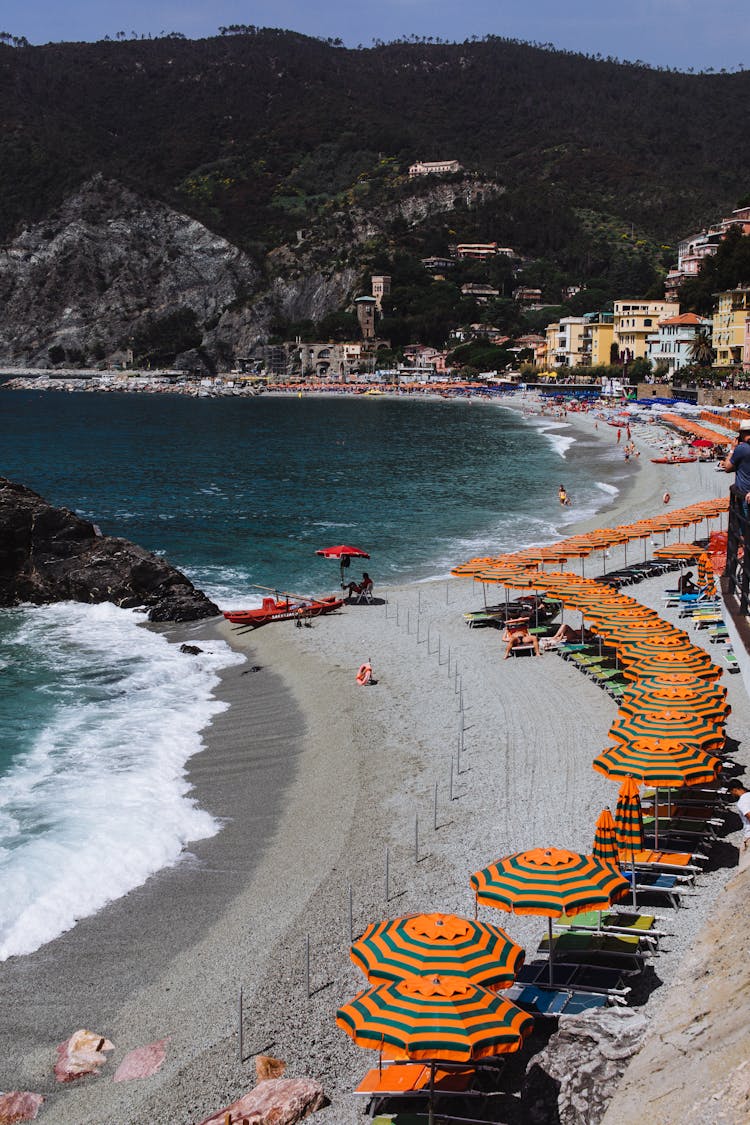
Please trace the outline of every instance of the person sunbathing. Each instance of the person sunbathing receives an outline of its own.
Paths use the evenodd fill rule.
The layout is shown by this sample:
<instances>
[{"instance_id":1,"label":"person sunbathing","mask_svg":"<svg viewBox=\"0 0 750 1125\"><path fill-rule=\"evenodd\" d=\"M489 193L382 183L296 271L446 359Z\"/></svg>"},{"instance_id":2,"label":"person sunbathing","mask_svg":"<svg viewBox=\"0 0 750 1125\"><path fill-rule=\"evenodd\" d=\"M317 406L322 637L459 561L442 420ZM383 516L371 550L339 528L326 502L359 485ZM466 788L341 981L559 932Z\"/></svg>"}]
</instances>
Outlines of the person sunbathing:
<instances>
[{"instance_id":1,"label":"person sunbathing","mask_svg":"<svg viewBox=\"0 0 750 1125\"><path fill-rule=\"evenodd\" d=\"M541 644L542 651L557 647L563 644L579 644L586 643L591 640L591 634L584 628L578 629L574 629L567 624L563 623L554 635L542 639Z\"/></svg>"},{"instance_id":2,"label":"person sunbathing","mask_svg":"<svg viewBox=\"0 0 750 1125\"><path fill-rule=\"evenodd\" d=\"M506 649L504 659L508 659L513 648L526 645L531 645L535 655L539 656L539 643L537 637L529 632L528 625L528 619L518 619L507 622L502 638L506 643Z\"/></svg>"}]
</instances>

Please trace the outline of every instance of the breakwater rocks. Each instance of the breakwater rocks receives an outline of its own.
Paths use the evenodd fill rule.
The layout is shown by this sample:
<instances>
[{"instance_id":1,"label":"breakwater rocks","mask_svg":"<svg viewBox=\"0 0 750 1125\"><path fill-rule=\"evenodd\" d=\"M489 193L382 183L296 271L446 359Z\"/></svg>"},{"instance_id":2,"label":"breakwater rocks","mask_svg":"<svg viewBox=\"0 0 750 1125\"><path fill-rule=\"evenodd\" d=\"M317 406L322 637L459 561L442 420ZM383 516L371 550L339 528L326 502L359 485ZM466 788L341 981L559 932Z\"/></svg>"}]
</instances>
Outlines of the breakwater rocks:
<instances>
[{"instance_id":1,"label":"breakwater rocks","mask_svg":"<svg viewBox=\"0 0 750 1125\"><path fill-rule=\"evenodd\" d=\"M110 602L126 608L144 607L154 622L187 622L217 615L220 610L179 571L164 560L123 539L101 535L95 526L66 509L53 507L37 494L22 485L0 477L0 607L11 607L22 603L43 604L68 600L90 603Z\"/></svg>"}]
</instances>

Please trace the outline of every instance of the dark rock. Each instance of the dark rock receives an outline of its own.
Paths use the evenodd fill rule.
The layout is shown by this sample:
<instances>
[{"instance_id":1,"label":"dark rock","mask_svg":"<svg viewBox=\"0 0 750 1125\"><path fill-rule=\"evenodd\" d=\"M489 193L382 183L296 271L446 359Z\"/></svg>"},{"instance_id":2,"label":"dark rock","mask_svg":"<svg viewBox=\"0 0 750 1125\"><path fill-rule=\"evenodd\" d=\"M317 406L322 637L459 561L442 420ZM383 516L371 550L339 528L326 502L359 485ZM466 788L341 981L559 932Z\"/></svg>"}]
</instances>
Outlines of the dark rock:
<instances>
[{"instance_id":1,"label":"dark rock","mask_svg":"<svg viewBox=\"0 0 750 1125\"><path fill-rule=\"evenodd\" d=\"M93 603L108 601L125 608L144 607L151 621L190 621L218 615L219 609L180 572L164 560L125 540L99 534L94 525L64 508L54 508L30 489L0 476L0 607L9 607L23 603L42 604L66 600Z\"/></svg>"},{"instance_id":2,"label":"dark rock","mask_svg":"<svg viewBox=\"0 0 750 1125\"><path fill-rule=\"evenodd\" d=\"M640 1012L626 1007L606 1007L576 1016L561 1016L558 1032L551 1037L546 1047L529 1061L523 1094L530 1125L548 1125L553 1122L562 1125L596 1125L603 1117L610 1099L630 1060L640 1049L648 1024L646 1017Z\"/></svg>"},{"instance_id":3,"label":"dark rock","mask_svg":"<svg viewBox=\"0 0 750 1125\"><path fill-rule=\"evenodd\" d=\"M185 654L194 655L202 654L203 650L199 647L194 645L185 644L181 644L180 648L180 652Z\"/></svg>"}]
</instances>

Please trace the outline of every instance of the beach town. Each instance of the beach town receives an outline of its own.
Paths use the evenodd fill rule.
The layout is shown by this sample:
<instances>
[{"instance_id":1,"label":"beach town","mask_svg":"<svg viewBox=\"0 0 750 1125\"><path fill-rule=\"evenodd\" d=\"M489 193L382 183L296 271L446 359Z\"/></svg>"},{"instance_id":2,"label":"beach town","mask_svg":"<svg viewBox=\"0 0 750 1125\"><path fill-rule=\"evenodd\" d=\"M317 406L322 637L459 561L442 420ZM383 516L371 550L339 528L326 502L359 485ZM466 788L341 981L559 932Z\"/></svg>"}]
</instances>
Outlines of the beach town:
<instances>
[{"instance_id":1,"label":"beach town","mask_svg":"<svg viewBox=\"0 0 750 1125\"><path fill-rule=\"evenodd\" d=\"M199 803L222 817L223 831L189 849L193 860L160 873L38 952L4 964L4 1065L50 1121L236 1123L252 1119L256 1056L266 1084L290 1082L289 1099L304 1099L320 1122L411 1121L419 1111L439 1121L521 1122L544 1095L533 1076L552 1075L566 1120L636 1121L742 1121L747 1112L743 939L747 875L736 803L748 760L744 734L750 714L745 646L718 592L719 577L737 557L726 537L728 478L714 462L653 456L708 426L688 412L670 427L633 404L631 413L600 406L565 414L575 434L616 444L618 428L638 450L627 489L597 518L554 545L456 560L450 579L389 588L378 581L377 544L366 544L368 585L355 576L338 611L250 628L229 621L170 627L171 638L200 649L221 636L247 659L223 673L218 696L230 705L205 732L205 749L189 762L189 779ZM95 1039L81 1071L72 1045L69 1073L103 1072L68 1086L54 1083L49 1062L55 1028L83 1020ZM712 441L730 450L750 413L739 409L711 417ZM106 1071L149 1044L143 1080L110 1082ZM520 391L506 402L523 414L560 408ZM444 1013L458 1002L472 1011L462 1035ZM627 787L642 811L625 824Z\"/></svg>"}]
</instances>

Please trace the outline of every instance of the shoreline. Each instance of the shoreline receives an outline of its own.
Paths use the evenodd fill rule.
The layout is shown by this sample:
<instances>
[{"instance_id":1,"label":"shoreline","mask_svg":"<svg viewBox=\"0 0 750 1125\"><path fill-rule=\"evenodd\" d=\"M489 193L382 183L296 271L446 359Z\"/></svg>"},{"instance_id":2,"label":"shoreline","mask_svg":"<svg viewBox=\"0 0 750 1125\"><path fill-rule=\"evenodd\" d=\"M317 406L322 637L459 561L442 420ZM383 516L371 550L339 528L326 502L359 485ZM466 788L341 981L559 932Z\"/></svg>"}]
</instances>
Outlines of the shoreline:
<instances>
[{"instance_id":1,"label":"shoreline","mask_svg":"<svg viewBox=\"0 0 750 1125\"><path fill-rule=\"evenodd\" d=\"M29 1088L55 1096L42 1113L72 1125L140 1125L157 1120L192 1125L254 1083L251 1063L240 1067L236 1054L236 992L241 982L247 990L246 1051L268 1049L290 1062L289 1074L313 1073L336 1098L332 1107L315 1116L323 1125L352 1120L354 1099L345 1096L373 1061L333 1025L334 1008L364 984L348 961L348 887L353 886L355 931L374 918L419 909L472 910L468 873L503 851L552 842L588 850L596 811L613 798L610 786L589 769L615 713L612 701L551 653L538 661L499 662L497 635L465 629L460 612L481 605L481 590L463 579L391 587L391 606L355 606L300 631L282 624L241 637L220 623L217 632L248 656L248 664L224 670L218 696L231 705L205 732L206 748L187 765L197 802L228 823L218 836L194 845L180 863L32 955L0 965L3 996L8 999L8 965L13 979L4 1032L0 1088ZM51 1077L53 1046L80 1025L105 1034L116 1044L114 1066L125 1051L170 1033L166 1062L159 1074L141 1082L113 1085L107 1072L76 1087L55 1089ZM664 467L640 461L631 485L583 527L638 518L661 507L661 491L668 474L676 508L712 484L724 493L727 478L701 479L700 466ZM449 643L467 695L466 749L453 803L448 801L448 767L460 732L457 694L444 660ZM485 913L533 951L541 933L540 920ZM528 794L549 784L550 777L566 782L554 832L545 805ZM363 693L353 681L357 665L371 657L380 684ZM311 934L313 996L306 996L303 946ZM392 856L392 898L384 903L383 863L386 845ZM174 638L198 643L211 624L175 629ZM414 811L420 816L423 855L414 864ZM433 786L439 789L439 830L431 827ZM740 700L730 721L732 730L744 714ZM439 634L444 662L439 667L435 650ZM432 653L428 655L424 630L430 624ZM81 979L89 981L84 1001L78 998Z\"/></svg>"}]
</instances>

